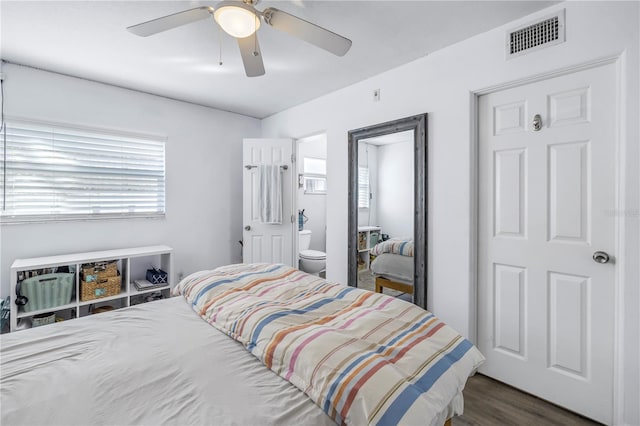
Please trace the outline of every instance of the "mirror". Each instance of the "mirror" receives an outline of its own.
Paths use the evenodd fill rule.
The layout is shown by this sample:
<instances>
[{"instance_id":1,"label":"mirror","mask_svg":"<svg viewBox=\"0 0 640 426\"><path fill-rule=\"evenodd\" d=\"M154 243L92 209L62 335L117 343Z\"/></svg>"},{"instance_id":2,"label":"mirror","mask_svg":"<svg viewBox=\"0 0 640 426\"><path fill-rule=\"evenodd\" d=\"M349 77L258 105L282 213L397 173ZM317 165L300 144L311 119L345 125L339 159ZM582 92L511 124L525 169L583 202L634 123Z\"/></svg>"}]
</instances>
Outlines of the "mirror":
<instances>
[{"instance_id":1,"label":"mirror","mask_svg":"<svg viewBox=\"0 0 640 426\"><path fill-rule=\"evenodd\" d=\"M389 122L350 131L348 135L349 188L348 247L349 258L348 267L348 282L350 286L358 287L359 268L362 271L371 267L369 249L384 236L389 238L385 247L393 247L395 254L407 255L406 246L401 245L406 239L407 226L397 226L410 208L413 212L413 280L394 279L395 274L386 277L384 273L376 274L376 287L380 282L385 288L412 294L412 302L426 309L427 279L427 136L427 114L421 114ZM385 175L371 176L373 169L368 166L374 163L384 168L385 161L389 163L397 163L399 153L380 159L381 155L371 155L367 150L377 149L381 154L380 147L391 141L402 141L409 137L413 147L413 207L409 201L406 206L395 206L396 214L403 215L394 222L387 220L387 225L381 226L377 221L382 219L382 215L371 212L374 207L379 211L383 200L370 190L373 185L381 189L380 181ZM399 188L395 182L398 194L407 188ZM403 185L411 186L411 182L404 181ZM366 159L362 160L359 150Z\"/></svg>"}]
</instances>

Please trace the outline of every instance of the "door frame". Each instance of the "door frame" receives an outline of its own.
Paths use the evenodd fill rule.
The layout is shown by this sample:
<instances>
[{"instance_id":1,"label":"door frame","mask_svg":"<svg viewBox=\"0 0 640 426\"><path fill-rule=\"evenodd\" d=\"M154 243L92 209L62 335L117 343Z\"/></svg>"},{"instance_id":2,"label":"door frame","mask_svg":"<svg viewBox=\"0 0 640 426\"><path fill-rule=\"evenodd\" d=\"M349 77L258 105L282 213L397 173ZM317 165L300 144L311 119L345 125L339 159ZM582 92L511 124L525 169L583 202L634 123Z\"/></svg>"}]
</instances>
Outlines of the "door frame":
<instances>
[{"instance_id":1,"label":"door frame","mask_svg":"<svg viewBox=\"0 0 640 426\"><path fill-rule=\"evenodd\" d=\"M624 96L621 85L623 80L624 56L622 54L597 59L573 66L558 69L470 91L470 213L469 220L470 234L469 238L470 262L469 328L471 341L477 344L478 328L478 292L479 264L478 260L479 246L479 150L479 98L484 95L524 85L603 66L611 65L615 66L616 106L616 114L615 119L617 131L614 140L616 174L615 179L615 200L616 210L620 212L625 211L624 176L624 159L622 153L623 134L621 129L626 128ZM614 311L613 375L612 404L614 425L622 422L624 413L624 385L623 368L624 340L621 333L624 321L623 301L624 303L623 280L624 266L626 262L626 253L624 249L624 230L619 216L614 216L615 224L615 246Z\"/></svg>"},{"instance_id":2,"label":"door frame","mask_svg":"<svg viewBox=\"0 0 640 426\"><path fill-rule=\"evenodd\" d=\"M292 189L292 200L293 204L292 209L292 214L295 220L293 221L292 226L294 227L293 232L294 264L296 268L299 261L299 236L298 213L298 204L300 200L298 196L299 190L299 173L298 169L301 159L300 153L299 151L300 143L305 141L305 139L310 139L315 137L324 136L326 144L325 157L326 162L328 159L328 139L326 131L318 131L304 136L292 138L294 146L293 151L295 161L291 164L294 171L292 175L293 180ZM325 219L325 255L327 250L326 248L327 232L326 233L327 224ZM327 264L325 264L325 276L328 263L328 259L327 258ZM326 217L327 206L325 204L325 217ZM329 171L327 167L327 178L328 180ZM326 204L326 193L325 196L325 202Z\"/></svg>"}]
</instances>

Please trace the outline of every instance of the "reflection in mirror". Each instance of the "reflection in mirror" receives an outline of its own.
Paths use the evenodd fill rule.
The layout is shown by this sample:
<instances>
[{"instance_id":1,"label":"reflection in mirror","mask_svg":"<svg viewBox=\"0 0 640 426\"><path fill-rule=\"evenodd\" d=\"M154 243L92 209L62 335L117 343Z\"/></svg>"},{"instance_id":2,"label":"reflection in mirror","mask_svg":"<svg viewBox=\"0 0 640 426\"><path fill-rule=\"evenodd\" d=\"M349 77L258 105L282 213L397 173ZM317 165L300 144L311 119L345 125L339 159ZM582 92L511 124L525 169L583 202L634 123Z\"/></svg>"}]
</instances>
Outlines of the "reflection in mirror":
<instances>
[{"instance_id":1,"label":"reflection in mirror","mask_svg":"<svg viewBox=\"0 0 640 426\"><path fill-rule=\"evenodd\" d=\"M413 197L414 193L413 138L414 131L410 130L359 140L358 144L358 287L374 291L377 277L387 278L393 281L413 285L413 260L411 256L404 256L399 252L409 253L407 245L413 243ZM378 286L383 286L383 291L388 294L403 297L401 291L390 289L385 281L381 281ZM379 244L375 251L370 250Z\"/></svg>"},{"instance_id":2,"label":"reflection in mirror","mask_svg":"<svg viewBox=\"0 0 640 426\"><path fill-rule=\"evenodd\" d=\"M426 308L426 114L349 132L349 147L350 182L349 195L349 285L380 292L410 300Z\"/></svg>"}]
</instances>

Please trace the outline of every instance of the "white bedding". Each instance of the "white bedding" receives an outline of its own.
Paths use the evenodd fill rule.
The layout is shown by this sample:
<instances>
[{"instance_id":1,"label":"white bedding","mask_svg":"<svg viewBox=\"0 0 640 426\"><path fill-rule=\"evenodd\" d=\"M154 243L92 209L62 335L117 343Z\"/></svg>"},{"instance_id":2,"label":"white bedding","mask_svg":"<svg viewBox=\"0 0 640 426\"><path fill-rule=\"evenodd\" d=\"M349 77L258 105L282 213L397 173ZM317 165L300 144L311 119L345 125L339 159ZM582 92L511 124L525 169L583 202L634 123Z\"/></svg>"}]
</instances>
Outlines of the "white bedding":
<instances>
[{"instance_id":1,"label":"white bedding","mask_svg":"<svg viewBox=\"0 0 640 426\"><path fill-rule=\"evenodd\" d=\"M303 393L268 369L238 343L215 329L201 319L181 296L128 308L0 336L0 425L161 425L335 425L332 420ZM437 417L440 425L446 418L462 413L463 400L460 392Z\"/></svg>"},{"instance_id":2,"label":"white bedding","mask_svg":"<svg viewBox=\"0 0 640 426\"><path fill-rule=\"evenodd\" d=\"M131 424L288 425L334 425L330 418L303 393L265 367L238 343L213 328L196 315L183 298L173 298L56 324L8 334L1 336L0 425L82 425L97 424L120 425Z\"/></svg>"},{"instance_id":3,"label":"white bedding","mask_svg":"<svg viewBox=\"0 0 640 426\"><path fill-rule=\"evenodd\" d=\"M414 258L412 257L389 253L383 253L376 257L371 263L370 268L374 275L382 276L390 279L390 280L408 283L413 283L414 269Z\"/></svg>"}]
</instances>

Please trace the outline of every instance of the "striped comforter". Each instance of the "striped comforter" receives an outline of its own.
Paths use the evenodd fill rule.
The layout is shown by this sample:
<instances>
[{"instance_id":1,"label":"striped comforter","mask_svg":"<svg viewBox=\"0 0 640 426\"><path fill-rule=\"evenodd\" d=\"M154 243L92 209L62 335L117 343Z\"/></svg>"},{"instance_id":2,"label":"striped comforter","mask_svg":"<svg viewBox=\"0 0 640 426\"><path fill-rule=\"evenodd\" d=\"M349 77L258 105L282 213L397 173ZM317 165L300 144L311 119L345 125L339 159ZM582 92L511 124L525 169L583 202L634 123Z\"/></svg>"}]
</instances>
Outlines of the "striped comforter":
<instances>
[{"instance_id":1,"label":"striped comforter","mask_svg":"<svg viewBox=\"0 0 640 426\"><path fill-rule=\"evenodd\" d=\"M227 266L190 275L177 286L174 292L183 295L201 317L215 327L240 342L269 368L304 392L337 423L360 425L431 424L441 421L448 404L462 389L467 378L485 359L474 346L429 312L409 303L381 294L335 284L284 265L261 264Z\"/></svg>"},{"instance_id":2,"label":"striped comforter","mask_svg":"<svg viewBox=\"0 0 640 426\"><path fill-rule=\"evenodd\" d=\"M386 253L396 254L400 255L413 257L414 253L414 244L413 240L401 240L391 239L377 244L369 250L371 254L377 256Z\"/></svg>"}]
</instances>

